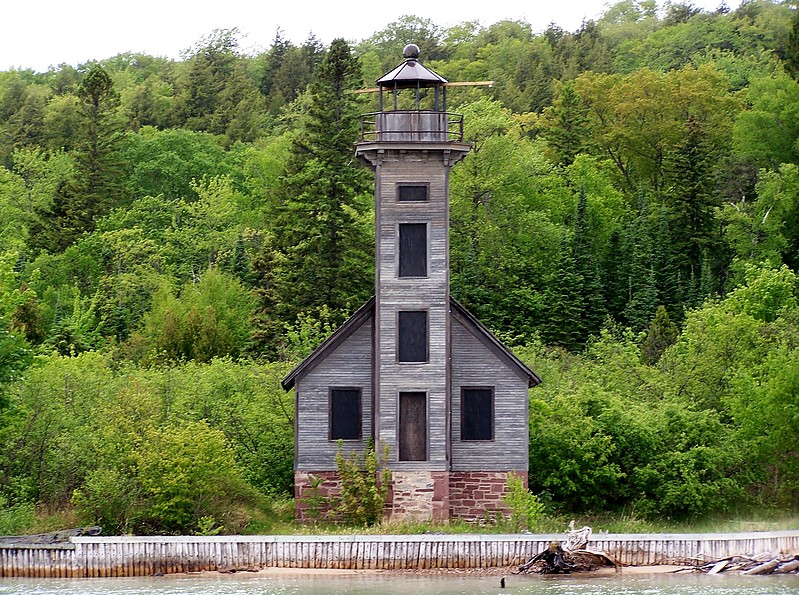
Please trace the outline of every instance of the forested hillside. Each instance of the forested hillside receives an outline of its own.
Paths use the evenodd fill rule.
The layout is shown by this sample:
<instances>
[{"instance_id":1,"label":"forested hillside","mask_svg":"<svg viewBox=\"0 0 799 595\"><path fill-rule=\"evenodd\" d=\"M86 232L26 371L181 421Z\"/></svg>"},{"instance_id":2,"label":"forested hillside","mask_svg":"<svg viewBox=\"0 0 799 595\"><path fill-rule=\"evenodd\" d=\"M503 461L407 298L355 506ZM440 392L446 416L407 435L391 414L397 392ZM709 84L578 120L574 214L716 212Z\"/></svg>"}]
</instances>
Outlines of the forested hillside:
<instances>
[{"instance_id":1,"label":"forested hillside","mask_svg":"<svg viewBox=\"0 0 799 595\"><path fill-rule=\"evenodd\" d=\"M656 7L653 0L623 0L573 33L552 26L540 34L519 20L446 27L408 16L354 45L337 39L327 48L313 37L296 46L277 33L267 52L250 56L239 50L237 30L216 30L177 61L141 54L124 54L76 66L0 72L0 472L0 533L26 530L39 517L61 511L77 522L101 522L107 532L239 531L270 502L292 493L293 401L278 380L369 297L373 290L372 174L353 160L360 114L377 108L369 94L353 94L399 63L405 43L417 43L425 63L451 81L495 80L493 87L450 88L449 110L463 114L471 154L451 172L451 292L515 350L544 380L531 394L530 486L552 513L618 511L641 516L694 517L746 507L796 507L799 490L799 17L793 4L746 0L738 9L704 12L682 3Z\"/></svg>"}]
</instances>

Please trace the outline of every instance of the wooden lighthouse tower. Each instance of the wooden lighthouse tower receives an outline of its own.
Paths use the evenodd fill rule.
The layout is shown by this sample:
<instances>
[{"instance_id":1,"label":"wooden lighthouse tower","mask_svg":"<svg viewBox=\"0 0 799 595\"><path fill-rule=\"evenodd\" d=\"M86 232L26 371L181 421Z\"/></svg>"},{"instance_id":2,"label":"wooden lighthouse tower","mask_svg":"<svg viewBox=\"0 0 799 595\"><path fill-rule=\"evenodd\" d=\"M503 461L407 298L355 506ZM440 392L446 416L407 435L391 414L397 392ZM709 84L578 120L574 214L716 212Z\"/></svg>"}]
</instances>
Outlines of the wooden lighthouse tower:
<instances>
[{"instance_id":1,"label":"wooden lighthouse tower","mask_svg":"<svg viewBox=\"0 0 799 595\"><path fill-rule=\"evenodd\" d=\"M356 156L375 171L375 220L376 254L375 297L284 379L284 388L296 387L297 427L295 478L298 516L303 517L302 499L311 480L335 493L334 441L359 451L370 437L379 453L388 448L392 480L387 510L392 517L422 520L446 520L455 517L476 519L500 511L509 472L527 478L527 390L540 380L465 309L449 297L449 170L469 152L469 144L463 141L463 117L446 112L446 80L419 62L419 47L408 44L401 64L378 80L379 112L363 115L362 140L355 145Z\"/></svg>"}]
</instances>

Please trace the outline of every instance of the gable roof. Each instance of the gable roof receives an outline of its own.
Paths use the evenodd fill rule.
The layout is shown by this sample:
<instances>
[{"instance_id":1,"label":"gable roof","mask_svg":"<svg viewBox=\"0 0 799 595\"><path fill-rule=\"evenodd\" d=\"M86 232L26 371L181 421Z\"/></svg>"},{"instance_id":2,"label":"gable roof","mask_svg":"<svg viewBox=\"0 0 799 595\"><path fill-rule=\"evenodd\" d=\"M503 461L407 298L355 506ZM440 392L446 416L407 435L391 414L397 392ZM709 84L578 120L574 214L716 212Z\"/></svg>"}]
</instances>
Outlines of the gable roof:
<instances>
[{"instance_id":1,"label":"gable roof","mask_svg":"<svg viewBox=\"0 0 799 595\"><path fill-rule=\"evenodd\" d=\"M307 357L290 372L281 382L284 390L289 390L294 386L297 379L310 371L340 345L374 315L375 297L372 297L329 337L324 341ZM462 305L450 296L450 309L451 315L475 335L486 347L507 365L520 371L523 376L527 377L529 387L533 387L541 383L540 378L491 333L481 322Z\"/></svg>"},{"instance_id":2,"label":"gable roof","mask_svg":"<svg viewBox=\"0 0 799 595\"><path fill-rule=\"evenodd\" d=\"M346 321L331 335L324 341L308 356L301 362L280 382L285 390L290 390L294 385L297 378L313 368L357 330L363 323L374 315L375 296L366 302Z\"/></svg>"},{"instance_id":3,"label":"gable roof","mask_svg":"<svg viewBox=\"0 0 799 595\"><path fill-rule=\"evenodd\" d=\"M541 379L527 366L506 346L498 339L470 312L461 304L450 296L451 311L452 315L476 336L485 346L510 367L515 367L527 377L529 387L534 387L541 383Z\"/></svg>"}]
</instances>

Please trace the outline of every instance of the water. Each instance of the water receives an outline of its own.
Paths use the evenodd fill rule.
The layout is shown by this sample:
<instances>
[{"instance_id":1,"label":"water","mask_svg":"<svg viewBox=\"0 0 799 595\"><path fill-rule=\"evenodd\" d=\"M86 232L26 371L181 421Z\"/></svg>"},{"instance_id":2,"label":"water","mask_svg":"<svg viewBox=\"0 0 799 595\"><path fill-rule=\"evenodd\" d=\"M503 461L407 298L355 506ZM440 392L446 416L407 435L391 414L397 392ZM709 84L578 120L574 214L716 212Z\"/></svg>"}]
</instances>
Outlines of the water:
<instances>
[{"instance_id":1,"label":"water","mask_svg":"<svg viewBox=\"0 0 799 595\"><path fill-rule=\"evenodd\" d=\"M350 574L288 574L272 576L262 574L244 575L219 575L210 573L201 575L174 575L161 577L100 579L0 579L0 595L22 594L29 595L107 595L111 594L130 595L325 595L348 594L376 595L381 594L416 595L509 595L514 594L537 595L765 595L799 594L799 576L723 576L654 574L622 576L506 576L506 589L500 589L500 576L423 575L366 573Z\"/></svg>"}]
</instances>

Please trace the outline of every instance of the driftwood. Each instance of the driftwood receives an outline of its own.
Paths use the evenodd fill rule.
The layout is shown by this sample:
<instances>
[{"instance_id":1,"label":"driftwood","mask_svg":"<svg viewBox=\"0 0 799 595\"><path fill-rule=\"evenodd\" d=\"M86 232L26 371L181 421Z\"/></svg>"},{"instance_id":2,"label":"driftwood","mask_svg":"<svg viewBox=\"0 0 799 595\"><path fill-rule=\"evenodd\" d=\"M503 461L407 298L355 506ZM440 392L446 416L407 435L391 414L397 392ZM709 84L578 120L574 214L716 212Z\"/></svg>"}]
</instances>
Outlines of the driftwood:
<instances>
[{"instance_id":1,"label":"driftwood","mask_svg":"<svg viewBox=\"0 0 799 595\"><path fill-rule=\"evenodd\" d=\"M70 537L86 535L87 536L95 536L101 534L101 527L97 526L90 526L81 528L67 529L54 532L30 535L14 536L4 536L0 537L0 544L53 544L69 542Z\"/></svg>"},{"instance_id":2,"label":"driftwood","mask_svg":"<svg viewBox=\"0 0 799 595\"><path fill-rule=\"evenodd\" d=\"M799 555L795 555L775 553L764 553L753 557L741 556L734 556L702 564L678 569L673 572L702 572L710 575L722 573L738 573L748 575L781 574L799 573Z\"/></svg>"},{"instance_id":3,"label":"driftwood","mask_svg":"<svg viewBox=\"0 0 799 595\"><path fill-rule=\"evenodd\" d=\"M602 566L609 566L618 567L617 563L605 553L586 549L587 544L592 532L591 528L586 526L578 530L573 529L573 520L567 535L566 544L562 547L559 541L553 541L547 549L539 553L524 564L520 566L514 574L527 573L550 574L568 574L568 573L594 570Z\"/></svg>"}]
</instances>

